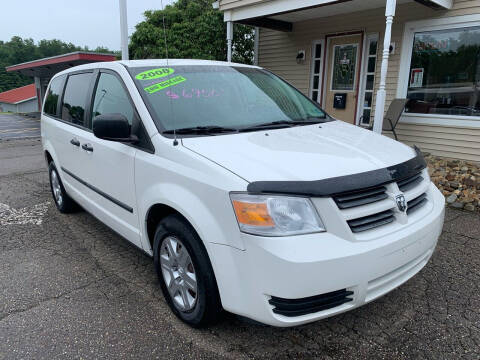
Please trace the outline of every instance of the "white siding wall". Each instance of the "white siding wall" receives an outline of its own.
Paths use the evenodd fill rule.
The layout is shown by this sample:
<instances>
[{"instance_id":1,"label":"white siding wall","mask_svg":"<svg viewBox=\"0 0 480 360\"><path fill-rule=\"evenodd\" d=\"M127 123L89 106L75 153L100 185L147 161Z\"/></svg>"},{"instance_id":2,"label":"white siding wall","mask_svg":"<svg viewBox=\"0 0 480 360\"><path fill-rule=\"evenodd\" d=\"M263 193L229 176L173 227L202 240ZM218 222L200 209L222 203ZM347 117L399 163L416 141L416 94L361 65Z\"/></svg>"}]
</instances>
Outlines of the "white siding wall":
<instances>
[{"instance_id":1,"label":"white siding wall","mask_svg":"<svg viewBox=\"0 0 480 360\"><path fill-rule=\"evenodd\" d=\"M308 95L309 90L311 49L313 41L324 38L326 34L339 33L360 30L370 33L380 33L376 81L378 86L385 21L384 9L372 10L294 23L293 32L287 33L264 29L260 30L259 64L281 76ZM480 161L480 133L480 129L425 125L404 124L400 123L397 128L399 139L409 144L415 144L424 150L440 155L471 160ZM472 14L480 14L480 0L455 0L453 9L448 11L433 10L417 3L398 5L392 33L392 42L396 43L395 54L390 56L387 84L387 107L396 94L404 28L405 22L436 17L454 16ZM297 52L302 49L306 50L306 60L304 64L297 64L295 59Z\"/></svg>"},{"instance_id":2,"label":"white siding wall","mask_svg":"<svg viewBox=\"0 0 480 360\"><path fill-rule=\"evenodd\" d=\"M34 112L38 111L38 103L36 98L16 105L17 104L13 104L5 103L0 102L0 112L14 112L25 113Z\"/></svg>"},{"instance_id":3,"label":"white siding wall","mask_svg":"<svg viewBox=\"0 0 480 360\"><path fill-rule=\"evenodd\" d=\"M24 113L35 112L39 111L38 108L38 103L37 98L35 98L17 105L19 105L18 110L18 112Z\"/></svg>"}]
</instances>

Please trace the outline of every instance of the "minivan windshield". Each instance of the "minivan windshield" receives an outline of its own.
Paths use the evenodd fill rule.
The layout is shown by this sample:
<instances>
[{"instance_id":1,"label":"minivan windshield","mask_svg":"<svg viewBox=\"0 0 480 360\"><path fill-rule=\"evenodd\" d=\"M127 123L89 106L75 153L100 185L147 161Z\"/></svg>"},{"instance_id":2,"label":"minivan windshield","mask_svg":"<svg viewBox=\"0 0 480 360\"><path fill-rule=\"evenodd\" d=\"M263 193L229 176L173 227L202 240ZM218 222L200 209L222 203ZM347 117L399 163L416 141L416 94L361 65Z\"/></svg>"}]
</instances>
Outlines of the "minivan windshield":
<instances>
[{"instance_id":1,"label":"minivan windshield","mask_svg":"<svg viewBox=\"0 0 480 360\"><path fill-rule=\"evenodd\" d=\"M270 126L274 127L302 125L323 122L332 120L319 106L283 80L265 70L245 67L205 65L182 66L152 67L134 67L129 70L160 131L166 134L171 133L173 129L180 130L178 134L194 134L206 129L213 132L252 131Z\"/></svg>"}]
</instances>

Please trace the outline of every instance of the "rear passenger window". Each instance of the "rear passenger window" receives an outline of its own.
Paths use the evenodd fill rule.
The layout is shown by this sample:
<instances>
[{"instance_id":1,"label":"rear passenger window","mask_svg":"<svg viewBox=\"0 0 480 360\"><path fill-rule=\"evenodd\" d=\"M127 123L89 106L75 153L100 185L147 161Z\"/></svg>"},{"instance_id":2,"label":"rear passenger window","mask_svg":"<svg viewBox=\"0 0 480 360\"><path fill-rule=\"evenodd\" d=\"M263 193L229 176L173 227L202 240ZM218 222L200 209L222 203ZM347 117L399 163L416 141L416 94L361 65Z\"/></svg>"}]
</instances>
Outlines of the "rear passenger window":
<instances>
[{"instance_id":1,"label":"rear passenger window","mask_svg":"<svg viewBox=\"0 0 480 360\"><path fill-rule=\"evenodd\" d=\"M87 94L89 89L92 73L85 73L81 74L69 75L65 89L62 107L62 119L66 121L71 122L74 124L84 126L85 112L85 106L87 98Z\"/></svg>"},{"instance_id":2,"label":"rear passenger window","mask_svg":"<svg viewBox=\"0 0 480 360\"><path fill-rule=\"evenodd\" d=\"M47 93L44 105L43 112L48 115L50 115L54 117L58 117L57 108L58 103L62 88L65 76L59 76L51 81L48 93Z\"/></svg>"},{"instance_id":3,"label":"rear passenger window","mask_svg":"<svg viewBox=\"0 0 480 360\"><path fill-rule=\"evenodd\" d=\"M130 102L129 98L122 85L118 79L114 75L107 73L101 73L100 76L95 93L92 115L92 119L99 115L113 113L118 113L123 115L127 118L130 125L132 125L134 114L134 109Z\"/></svg>"}]
</instances>

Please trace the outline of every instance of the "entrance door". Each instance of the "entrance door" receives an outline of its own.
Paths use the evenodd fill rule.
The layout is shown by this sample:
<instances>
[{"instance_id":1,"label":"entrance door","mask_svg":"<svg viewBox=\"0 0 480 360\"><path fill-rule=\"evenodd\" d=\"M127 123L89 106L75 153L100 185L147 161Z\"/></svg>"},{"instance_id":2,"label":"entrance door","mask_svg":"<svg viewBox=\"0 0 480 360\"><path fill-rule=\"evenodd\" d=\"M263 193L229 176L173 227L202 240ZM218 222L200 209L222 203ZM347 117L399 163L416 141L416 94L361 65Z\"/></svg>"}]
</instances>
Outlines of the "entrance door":
<instances>
[{"instance_id":1,"label":"entrance door","mask_svg":"<svg viewBox=\"0 0 480 360\"><path fill-rule=\"evenodd\" d=\"M324 108L329 114L338 119L350 123L355 124L355 119L358 91L359 65L361 54L362 35L358 35L350 35L330 38L328 44L328 59L326 73L326 88L324 100Z\"/></svg>"}]
</instances>

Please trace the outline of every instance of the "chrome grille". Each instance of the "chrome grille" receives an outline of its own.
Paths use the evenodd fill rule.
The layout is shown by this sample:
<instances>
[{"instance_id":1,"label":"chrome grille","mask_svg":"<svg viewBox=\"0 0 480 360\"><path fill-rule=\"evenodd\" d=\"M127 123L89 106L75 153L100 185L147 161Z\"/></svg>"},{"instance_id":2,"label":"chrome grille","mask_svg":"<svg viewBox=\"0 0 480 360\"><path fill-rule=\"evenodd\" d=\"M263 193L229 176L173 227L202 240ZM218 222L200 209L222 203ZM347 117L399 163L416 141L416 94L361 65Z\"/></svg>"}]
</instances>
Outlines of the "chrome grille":
<instances>
[{"instance_id":1,"label":"chrome grille","mask_svg":"<svg viewBox=\"0 0 480 360\"><path fill-rule=\"evenodd\" d=\"M382 212L367 216L347 221L349 226L353 233L356 233L365 231L370 230L374 228L388 224L395 220L394 213L392 210L387 210Z\"/></svg>"},{"instance_id":2,"label":"chrome grille","mask_svg":"<svg viewBox=\"0 0 480 360\"><path fill-rule=\"evenodd\" d=\"M363 189L356 191L344 193L339 194L334 196L333 198L337 205L341 209L346 209L350 208L364 205L376 202L387 198L386 190L386 186L380 186L375 188Z\"/></svg>"}]
</instances>

